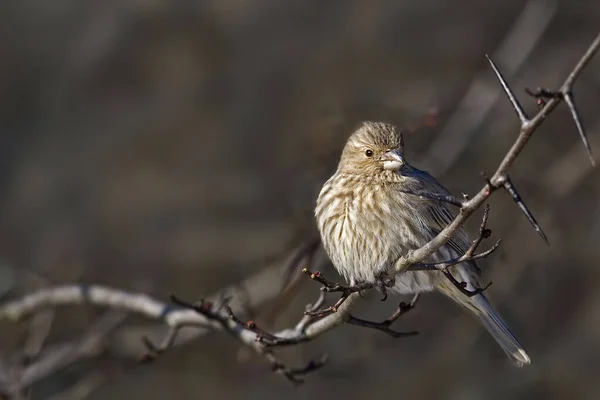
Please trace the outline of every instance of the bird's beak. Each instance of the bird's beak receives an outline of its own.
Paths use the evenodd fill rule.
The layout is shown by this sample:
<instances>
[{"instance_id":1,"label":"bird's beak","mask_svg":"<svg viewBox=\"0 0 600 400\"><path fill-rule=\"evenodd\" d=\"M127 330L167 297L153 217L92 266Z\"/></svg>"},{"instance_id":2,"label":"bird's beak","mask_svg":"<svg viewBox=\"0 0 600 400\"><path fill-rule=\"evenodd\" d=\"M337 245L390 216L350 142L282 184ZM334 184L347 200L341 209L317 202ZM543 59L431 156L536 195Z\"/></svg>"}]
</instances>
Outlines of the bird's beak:
<instances>
[{"instance_id":1,"label":"bird's beak","mask_svg":"<svg viewBox=\"0 0 600 400\"><path fill-rule=\"evenodd\" d=\"M401 153L400 149L393 149L395 150L390 150L385 153L382 158L384 171L385 170L398 171L404 164L404 160Z\"/></svg>"}]
</instances>

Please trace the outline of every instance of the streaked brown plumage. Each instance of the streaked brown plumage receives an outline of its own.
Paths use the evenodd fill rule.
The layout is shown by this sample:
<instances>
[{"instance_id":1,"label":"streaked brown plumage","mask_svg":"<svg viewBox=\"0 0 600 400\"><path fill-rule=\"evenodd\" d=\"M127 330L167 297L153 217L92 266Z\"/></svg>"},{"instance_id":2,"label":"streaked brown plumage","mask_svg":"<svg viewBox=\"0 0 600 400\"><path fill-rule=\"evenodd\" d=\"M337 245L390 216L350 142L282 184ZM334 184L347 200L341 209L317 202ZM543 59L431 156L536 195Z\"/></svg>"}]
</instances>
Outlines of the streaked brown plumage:
<instances>
[{"instance_id":1,"label":"streaked brown plumage","mask_svg":"<svg viewBox=\"0 0 600 400\"><path fill-rule=\"evenodd\" d=\"M336 172L324 185L318 197L315 214L324 247L337 271L352 284L360 282L375 282L380 273L392 267L395 261L409 250L419 248L438 234L454 218L445 203L402 192L398 190L425 191L448 194L447 190L432 176L411 166L404 160L402 135L394 126L383 123L366 122L347 140ZM433 271L404 272L397 276L392 291L403 294L411 294L436 289L478 316L484 325L515 364L521 366L531 361L517 340L483 294L469 297L460 292L441 272ZM468 248L470 243L465 231L461 228L455 236L425 262L444 261L462 255ZM472 290L479 286L477 280L479 271L474 261L453 266L450 270L458 280L467 282L467 289Z\"/></svg>"}]
</instances>

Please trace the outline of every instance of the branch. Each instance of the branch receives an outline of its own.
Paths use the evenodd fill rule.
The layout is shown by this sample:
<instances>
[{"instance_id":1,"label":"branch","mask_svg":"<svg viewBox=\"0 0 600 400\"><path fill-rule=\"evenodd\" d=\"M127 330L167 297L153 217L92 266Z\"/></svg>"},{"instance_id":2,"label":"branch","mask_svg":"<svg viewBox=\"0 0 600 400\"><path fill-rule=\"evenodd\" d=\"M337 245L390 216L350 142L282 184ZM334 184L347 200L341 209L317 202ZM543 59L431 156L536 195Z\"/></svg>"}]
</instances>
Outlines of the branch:
<instances>
[{"instance_id":1,"label":"branch","mask_svg":"<svg viewBox=\"0 0 600 400\"><path fill-rule=\"evenodd\" d=\"M538 105L542 107L546 104L546 99L559 98L564 100L568 107L574 121L580 137L588 156L590 162L592 166L595 166L595 161L591 147L580 118L579 113L576 107L572 91L564 93L562 92L555 92L542 88L538 87L535 91L525 88L526 93L538 100Z\"/></svg>"},{"instance_id":2,"label":"branch","mask_svg":"<svg viewBox=\"0 0 600 400\"><path fill-rule=\"evenodd\" d=\"M191 326L228 332L243 343L265 357L274 371L283 375L296 384L301 382L303 375L321 368L326 360L325 356L309 363L303 368L288 368L276 359L271 348L277 346L293 345L312 340L342 324L347 323L377 329L391 335L406 336L414 333L403 334L389 330L389 326L400 316L413 308L416 298L408 305L401 305L394 315L385 321L378 323L362 320L351 315L365 286L344 287L313 273L314 279L325 285L325 292L341 291L344 301L336 305L332 313L322 317L313 313L325 302L324 292L295 327L269 333L258 328L254 322L244 322L235 316L235 312L243 311L242 304L230 305L228 294L222 294L214 301L204 301L197 304L190 304L175 298L176 307L166 304L144 294L136 294L102 286L86 286L72 285L42 290L0 307L0 319L17 320L46 308L69 304L91 304L143 315L150 318L164 321L169 328L163 340L157 345L148 339L143 339L150 354L145 360L152 360L159 354L175 344L181 327ZM449 240L472 214L482 206L493 193L499 189L507 190L541 235L545 236L518 194L508 176L508 171L534 132L563 99L574 109L574 103L567 100L572 94L572 85L600 46L600 34L584 54L557 93L562 93L548 99L533 118L528 117L494 63L489 60L520 121L519 135L491 178L487 179L483 188L471 199L458 200L451 197L442 201L449 200L460 207L460 211L453 221L428 243L398 259L394 267L394 273L401 273L413 268L435 252ZM89 344L96 344L113 330L123 320L115 318L112 324L101 324L89 337L68 348L60 348L53 352L43 351L39 354L39 362L28 367L19 379L18 389L25 388L58 368L68 365L87 353L87 349L99 349ZM420 265L445 270L452 265L489 254L497 247L476 255L476 249L489 232L485 227L486 211L478 237L466 253L457 259L434 265ZM274 279L266 279L261 274L261 279L269 283L268 287L247 284L248 289L257 290L259 299L263 300L271 298L279 292L278 285L273 284ZM382 278L383 285L373 285L384 290L386 285ZM0 381L6 385L6 378L0 375ZM453 280L453 276L448 274L448 279ZM282 279L279 273L275 278ZM196 336L203 331L197 330Z\"/></svg>"},{"instance_id":3,"label":"branch","mask_svg":"<svg viewBox=\"0 0 600 400\"><path fill-rule=\"evenodd\" d=\"M397 260L394 269L394 273L401 273L418 264L435 252L448 241L476 210L480 208L493 193L499 189L505 188L508 180L508 171L531 137L537 129L553 111L561 101L561 97L550 98L532 119L528 119L510 88L499 72L495 65L491 63L492 67L518 115L520 122L519 135L503 159L495 172L482 189L470 199L461 204L460 211L453 221L447 226L434 238L420 248L412 251ZM336 313L330 315L318 321L307 328L305 335L310 339L325 333L348 320L350 312L360 297L358 293L350 294L343 304L338 308ZM594 40L586 52L579 60L558 91L562 93L570 93L576 80L589 62L600 46L600 33Z\"/></svg>"},{"instance_id":4,"label":"branch","mask_svg":"<svg viewBox=\"0 0 600 400\"><path fill-rule=\"evenodd\" d=\"M421 262L409 267L409 271L440 271L464 294L471 297L487 289L491 283L484 287L471 291L466 288L467 284L456 280L448 269L450 267L461 263L474 261L488 256L498 249L502 240L498 240L490 249L480 253L475 253L482 241L491 235L491 230L486 227L490 209L488 204L486 204L479 230L478 236L464 254L449 260L431 263L423 263ZM340 299L332 306L314 311L310 312L305 312L306 315L316 316L321 317L336 312L339 307L352 293L377 287L377 283L372 284L362 283L357 285L346 287L327 279L318 271L314 273L307 269L302 270L312 279L324 285L321 289L324 292L342 292ZM380 284L390 287L395 283L391 280ZM377 327L379 324L368 322L362 326ZM357 319L351 316L350 317L349 323ZM354 323L360 326L361 323ZM382 300L386 300L385 296Z\"/></svg>"},{"instance_id":5,"label":"branch","mask_svg":"<svg viewBox=\"0 0 600 400\"><path fill-rule=\"evenodd\" d=\"M82 305L86 304L141 315L147 318L161 321L167 325L167 332L159 347L164 348L185 343L212 329L219 329L218 325L192 310L174 307L142 293L132 293L117 289L98 285L87 286L81 285L65 285L56 287L42 289L18 299L0 305L0 320L17 322L33 315L32 336L27 342L22 354L16 360L0 358L0 393L16 393L17 388L25 389L40 380L60 369L73 364L84 358L95 355L92 351L81 352L81 339L47 349L42 348L51 320L40 317L46 314L50 316L53 312L53 308L69 305ZM268 300L278 295L283 279L280 263L262 270L245 281L222 290L222 293L211 297L217 300L225 293L233 298L231 305L237 312L264 304ZM134 341L129 340L127 334L120 335L115 354L126 357L139 356L144 350L144 341L140 340L141 334L136 336ZM181 331L183 326L191 326L197 329ZM241 298L249 298L249 304L242 304ZM142 360L152 359L152 354L147 354ZM95 345L105 344L96 339ZM143 331L147 332L151 328L145 327ZM6 372L1 369L6 364Z\"/></svg>"},{"instance_id":6,"label":"branch","mask_svg":"<svg viewBox=\"0 0 600 400\"><path fill-rule=\"evenodd\" d=\"M178 342L186 342L181 340L181 329L185 327L198 327L187 340L203 333L206 329L228 331L258 352L266 357L274 371L282 374L295 383L302 381L301 376L321 367L326 362L324 358L313 361L303 368L289 368L277 360L263 344L258 330L253 330L248 326L240 326L241 321L233 317L233 308L238 312L246 311L251 304L244 304L240 299L247 298L256 305L276 297L289 282L288 275L293 265L312 260L319 243L311 240L294 250L285 266L283 275L279 265L274 268L267 268L244 282L226 289L214 297L214 302L204 301L193 307L186 303L173 298L175 306L162 302L142 293L130 293L117 289L96 285L89 286L71 285L41 290L0 306L0 320L18 321L44 310L64 305L90 304L131 313L139 314L151 319L162 320L167 326L167 331L158 345L144 335L139 339L146 349L146 353L142 355L141 361L149 362ZM81 358L81 352L73 352L67 345L51 358L46 357L44 367L38 368L36 373L21 379L20 387L26 388L56 369L73 363ZM290 342L302 341L300 333L312 320L303 317L296 328L282 331L277 336L283 338L290 337ZM322 299L316 306L322 305Z\"/></svg>"},{"instance_id":7,"label":"branch","mask_svg":"<svg viewBox=\"0 0 600 400\"><path fill-rule=\"evenodd\" d=\"M431 255L447 242L474 212L483 205L493 192L504 187L507 181L507 175L508 171L533 134L560 102L561 98L557 97L550 99L540 111L531 119L527 117L515 96L493 63L491 64L499 80L517 113L521 123L519 135L511 148L505 156L494 174L480 191L463 205L457 217L433 239L429 243L399 259L396 264L396 272L400 273ZM600 33L592 43L587 51L578 62L559 90L562 94L570 92L577 78L600 46Z\"/></svg>"},{"instance_id":8,"label":"branch","mask_svg":"<svg viewBox=\"0 0 600 400\"><path fill-rule=\"evenodd\" d=\"M397 319L413 309L414 309L419 298L419 294L418 293L413 296L413 298L409 304L401 302L394 314L382 322L374 322L358 318L350 315L347 323L368 328L379 330L393 337L397 338L417 335L419 333L415 331L407 332L399 332L390 329L390 327Z\"/></svg>"},{"instance_id":9,"label":"branch","mask_svg":"<svg viewBox=\"0 0 600 400\"><path fill-rule=\"evenodd\" d=\"M12 396L17 396L40 380L64 368L81 359L93 357L103 352L106 338L123 323L126 314L111 310L97 320L82 338L71 343L55 346L41 352L38 356L31 360L14 360L11 367L18 373L12 373L10 379L4 379L0 388L0 394L6 394Z\"/></svg>"},{"instance_id":10,"label":"branch","mask_svg":"<svg viewBox=\"0 0 600 400\"><path fill-rule=\"evenodd\" d=\"M474 254L475 252L483 240L490 237L491 231L486 227L489 213L489 205L486 204L482 221L477 238L473 241L471 245L463 255L449 260L432 263L418 263L408 268L411 271L434 270L446 271L450 267L454 265L487 257L496 250L501 245L501 240L499 240L489 249L481 253Z\"/></svg>"},{"instance_id":11,"label":"branch","mask_svg":"<svg viewBox=\"0 0 600 400\"><path fill-rule=\"evenodd\" d=\"M463 255L449 260L431 263L419 263L413 266L409 267L409 271L436 270L441 271L451 283L461 291L466 296L471 297L484 291L491 285L491 282L483 288L477 288L473 291L466 289L467 283L463 281L457 281L449 270L450 267L462 263L474 261L488 256L498 249L501 243L501 239L496 242L492 247L485 251L480 253L475 253L482 241L491 236L491 230L486 227L490 208L488 204L486 204L482 220L477 237Z\"/></svg>"},{"instance_id":12,"label":"branch","mask_svg":"<svg viewBox=\"0 0 600 400\"><path fill-rule=\"evenodd\" d=\"M222 329L234 336L244 344L252 348L260 355L264 355L271 366L272 371L276 373L281 374L293 383L298 384L303 382L303 376L309 373L317 370L324 366L327 360L327 356L323 355L318 359L310 361L306 366L299 368L292 368L288 367L277 359L268 346L296 344L307 340L301 332L286 338L284 332L277 334L270 334L259 329L253 321L244 322L235 316L235 315L228 305L226 300L220 305L202 301L197 304L188 303L172 296L172 301L179 306L193 311L220 325Z\"/></svg>"}]
</instances>

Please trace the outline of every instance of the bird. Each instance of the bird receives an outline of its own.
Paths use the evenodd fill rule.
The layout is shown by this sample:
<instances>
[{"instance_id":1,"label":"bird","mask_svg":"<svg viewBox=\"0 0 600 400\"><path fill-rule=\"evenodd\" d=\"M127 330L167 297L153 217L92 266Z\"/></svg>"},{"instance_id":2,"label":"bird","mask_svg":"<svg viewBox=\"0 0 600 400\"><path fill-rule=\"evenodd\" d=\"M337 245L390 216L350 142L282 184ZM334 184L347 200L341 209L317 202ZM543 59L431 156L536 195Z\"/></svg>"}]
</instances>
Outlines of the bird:
<instances>
[{"instance_id":1,"label":"bird","mask_svg":"<svg viewBox=\"0 0 600 400\"><path fill-rule=\"evenodd\" d=\"M444 201L414 194L420 192L449 195L448 191L431 175L410 165L405 158L402 132L391 123L366 121L362 123L349 137L342 151L337 170L323 185L316 201L315 218L324 249L338 273L352 285L359 283L376 284L401 256L426 244L455 219ZM530 363L530 359L520 343L482 292L468 297L439 270L401 272L395 278L389 292L402 295L422 293L437 290L477 317L515 365L520 367ZM438 263L462 256L471 245L466 231L461 227L450 240L423 262ZM474 260L451 266L448 270L458 282L463 282L463 288L472 291L479 288L480 270Z\"/></svg>"}]
</instances>

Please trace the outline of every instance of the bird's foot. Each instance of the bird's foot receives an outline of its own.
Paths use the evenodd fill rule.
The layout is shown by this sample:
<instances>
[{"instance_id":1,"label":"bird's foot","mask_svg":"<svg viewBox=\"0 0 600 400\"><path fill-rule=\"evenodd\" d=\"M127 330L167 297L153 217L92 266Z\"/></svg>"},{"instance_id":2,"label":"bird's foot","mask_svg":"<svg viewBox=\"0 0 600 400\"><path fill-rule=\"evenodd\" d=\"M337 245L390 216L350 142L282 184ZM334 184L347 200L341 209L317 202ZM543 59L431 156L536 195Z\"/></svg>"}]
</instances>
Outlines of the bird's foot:
<instances>
[{"instance_id":1,"label":"bird's foot","mask_svg":"<svg viewBox=\"0 0 600 400\"><path fill-rule=\"evenodd\" d=\"M386 272L382 272L377 275L374 284L373 282L373 287L379 291L382 295L381 301L386 301L388 296L387 289L394 287L395 283L395 276L389 277Z\"/></svg>"}]
</instances>

